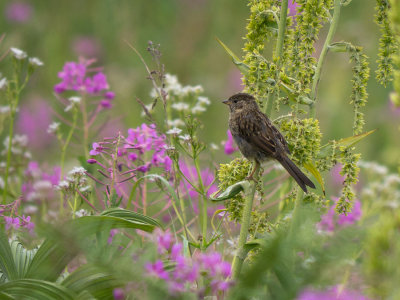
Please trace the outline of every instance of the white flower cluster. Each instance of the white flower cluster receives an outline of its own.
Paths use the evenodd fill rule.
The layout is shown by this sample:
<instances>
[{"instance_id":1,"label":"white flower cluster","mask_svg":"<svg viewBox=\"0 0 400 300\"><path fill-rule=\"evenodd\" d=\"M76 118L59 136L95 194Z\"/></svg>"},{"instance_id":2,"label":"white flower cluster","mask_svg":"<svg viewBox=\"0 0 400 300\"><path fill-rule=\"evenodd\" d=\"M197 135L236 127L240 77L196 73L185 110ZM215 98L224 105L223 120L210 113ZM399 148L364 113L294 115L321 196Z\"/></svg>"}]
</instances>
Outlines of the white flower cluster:
<instances>
[{"instance_id":1,"label":"white flower cluster","mask_svg":"<svg viewBox=\"0 0 400 300\"><path fill-rule=\"evenodd\" d=\"M0 72L0 90L4 89L7 85L8 83L7 79L4 77L2 79L2 75Z\"/></svg>"},{"instance_id":2,"label":"white flower cluster","mask_svg":"<svg viewBox=\"0 0 400 300\"><path fill-rule=\"evenodd\" d=\"M374 205L383 205L387 206L391 208L396 208L400 207L400 176L397 174L390 174L388 169L384 166L380 165L375 162L369 162L361 161L357 164L367 176L366 180L363 184L363 188L361 191L361 198L365 201L370 201Z\"/></svg>"},{"instance_id":3,"label":"white flower cluster","mask_svg":"<svg viewBox=\"0 0 400 300\"><path fill-rule=\"evenodd\" d=\"M28 56L26 52L17 48L13 47L9 49L10 50L14 58L15 58L18 60L23 60L27 58ZM30 57L29 60L29 64L33 66L34 67L42 66L44 65L42 61L39 59L35 57Z\"/></svg>"},{"instance_id":4,"label":"white flower cluster","mask_svg":"<svg viewBox=\"0 0 400 300\"><path fill-rule=\"evenodd\" d=\"M67 193L73 194L78 190L83 194L88 194L90 191L91 187L87 184L87 180L86 171L83 167L74 167L68 174L65 180L60 181L58 185L57 184L56 189L65 191Z\"/></svg>"},{"instance_id":5,"label":"white flower cluster","mask_svg":"<svg viewBox=\"0 0 400 300\"><path fill-rule=\"evenodd\" d=\"M20 157L23 157L28 159L32 158L30 153L27 149L28 143L28 137L25 135L18 135L18 134L13 137L11 147L11 153ZM8 152L9 144L9 138L8 136L3 140L4 149L1 154L4 155Z\"/></svg>"},{"instance_id":6,"label":"white flower cluster","mask_svg":"<svg viewBox=\"0 0 400 300\"><path fill-rule=\"evenodd\" d=\"M183 86L180 84L176 75L166 74L165 77L165 85L164 90L167 94L167 100L174 102L171 106L174 111L196 114L199 114L206 111L206 107L211 104L208 98L203 96L198 95L204 91L202 85L190 86L191 85ZM152 89L149 95L153 98L159 97L156 89ZM150 109L146 105L146 108Z\"/></svg>"},{"instance_id":7,"label":"white flower cluster","mask_svg":"<svg viewBox=\"0 0 400 300\"><path fill-rule=\"evenodd\" d=\"M47 130L48 133L51 134L56 134L58 132L60 125L60 123L58 122L54 122L50 124Z\"/></svg>"},{"instance_id":8,"label":"white flower cluster","mask_svg":"<svg viewBox=\"0 0 400 300\"><path fill-rule=\"evenodd\" d=\"M68 98L69 104L64 110L66 112L70 111L73 107L77 107L80 103L82 98L74 96L76 97L72 97Z\"/></svg>"}]
</instances>

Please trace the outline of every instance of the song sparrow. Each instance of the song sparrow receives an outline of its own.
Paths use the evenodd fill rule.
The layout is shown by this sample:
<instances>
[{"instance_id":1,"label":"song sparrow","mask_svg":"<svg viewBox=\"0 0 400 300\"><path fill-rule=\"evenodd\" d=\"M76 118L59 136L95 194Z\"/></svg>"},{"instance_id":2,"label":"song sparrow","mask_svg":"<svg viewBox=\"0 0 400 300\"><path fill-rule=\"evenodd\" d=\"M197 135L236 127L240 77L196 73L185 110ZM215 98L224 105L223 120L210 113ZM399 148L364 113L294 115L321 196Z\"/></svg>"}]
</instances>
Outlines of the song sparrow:
<instances>
[{"instance_id":1,"label":"song sparrow","mask_svg":"<svg viewBox=\"0 0 400 300\"><path fill-rule=\"evenodd\" d=\"M305 192L307 192L307 187L316 188L313 183L287 156L290 152L287 143L282 135L265 114L261 112L253 96L246 93L239 93L232 96L227 100L222 102L230 107L229 127L232 135L242 154L249 160L254 160L256 164L248 179L252 179L258 164L271 159L277 160L288 172Z\"/></svg>"}]
</instances>

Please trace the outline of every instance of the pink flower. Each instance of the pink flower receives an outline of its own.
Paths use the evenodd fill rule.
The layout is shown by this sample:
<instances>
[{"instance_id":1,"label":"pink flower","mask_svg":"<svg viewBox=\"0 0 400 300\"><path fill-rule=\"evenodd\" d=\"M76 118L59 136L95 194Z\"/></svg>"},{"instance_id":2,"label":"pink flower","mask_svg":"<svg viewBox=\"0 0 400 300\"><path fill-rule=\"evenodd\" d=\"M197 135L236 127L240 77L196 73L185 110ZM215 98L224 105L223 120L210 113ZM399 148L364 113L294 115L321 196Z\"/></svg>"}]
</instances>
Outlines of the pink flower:
<instances>
[{"instance_id":1,"label":"pink flower","mask_svg":"<svg viewBox=\"0 0 400 300\"><path fill-rule=\"evenodd\" d=\"M169 278L169 273L164 270L163 263L161 260L157 260L154 264L148 263L145 266L145 268L150 275L157 277L161 279L168 280Z\"/></svg>"},{"instance_id":2,"label":"pink flower","mask_svg":"<svg viewBox=\"0 0 400 300\"><path fill-rule=\"evenodd\" d=\"M72 48L76 55L79 56L83 56L87 58L99 57L101 50L101 46L99 42L96 38L88 36L79 36L75 38L74 39L72 43Z\"/></svg>"},{"instance_id":3,"label":"pink flower","mask_svg":"<svg viewBox=\"0 0 400 300\"><path fill-rule=\"evenodd\" d=\"M103 150L104 149L101 145L97 143L93 143L92 146L92 150L90 150L89 154L94 156L100 154Z\"/></svg>"},{"instance_id":4,"label":"pink flower","mask_svg":"<svg viewBox=\"0 0 400 300\"><path fill-rule=\"evenodd\" d=\"M25 23L29 21L31 17L32 13L32 7L30 4L20 1L12 1L7 6L5 10L5 14L8 21L16 23Z\"/></svg>"},{"instance_id":5,"label":"pink flower","mask_svg":"<svg viewBox=\"0 0 400 300\"><path fill-rule=\"evenodd\" d=\"M299 4L297 4L295 0L289 0L288 5L289 15L292 16L296 15L297 13L296 8L297 8Z\"/></svg>"},{"instance_id":6,"label":"pink flower","mask_svg":"<svg viewBox=\"0 0 400 300\"><path fill-rule=\"evenodd\" d=\"M225 143L225 150L224 148L225 154L229 155L237 151L239 149L236 147L234 147L234 143L232 135L230 131L231 130L227 130L227 134L228 138L226 142Z\"/></svg>"},{"instance_id":7,"label":"pink flower","mask_svg":"<svg viewBox=\"0 0 400 300\"><path fill-rule=\"evenodd\" d=\"M5 226L6 231L10 229L10 228L17 229L20 227L20 220L17 216L16 218L4 216Z\"/></svg>"},{"instance_id":8,"label":"pink flower","mask_svg":"<svg viewBox=\"0 0 400 300\"><path fill-rule=\"evenodd\" d=\"M125 298L125 294L123 289L119 288L115 288L113 291L113 296L115 300L124 300Z\"/></svg>"},{"instance_id":9,"label":"pink flower","mask_svg":"<svg viewBox=\"0 0 400 300\"><path fill-rule=\"evenodd\" d=\"M359 200L355 200L353 208L351 212L346 215L344 214L337 215L335 209L335 205L332 205L329 209L327 213L321 216L321 221L316 225L319 229L330 232L334 231L337 227L343 227L354 224L362 217L361 203ZM338 198L334 198L335 204L338 200Z\"/></svg>"}]
</instances>

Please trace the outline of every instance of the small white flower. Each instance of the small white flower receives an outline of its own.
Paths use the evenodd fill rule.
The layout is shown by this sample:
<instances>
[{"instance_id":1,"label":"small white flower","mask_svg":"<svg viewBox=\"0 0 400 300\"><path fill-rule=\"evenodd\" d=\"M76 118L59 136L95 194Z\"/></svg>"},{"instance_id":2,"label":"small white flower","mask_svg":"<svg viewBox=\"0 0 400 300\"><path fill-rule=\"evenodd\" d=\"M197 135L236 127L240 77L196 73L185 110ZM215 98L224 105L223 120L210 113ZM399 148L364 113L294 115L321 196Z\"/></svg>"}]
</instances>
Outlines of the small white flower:
<instances>
[{"instance_id":1,"label":"small white flower","mask_svg":"<svg viewBox=\"0 0 400 300\"><path fill-rule=\"evenodd\" d=\"M35 57L31 58L29 58L29 63L32 65L37 67L38 66L43 66L44 64L41 60Z\"/></svg>"},{"instance_id":2,"label":"small white flower","mask_svg":"<svg viewBox=\"0 0 400 300\"><path fill-rule=\"evenodd\" d=\"M179 135L179 138L186 142L190 140L190 135L188 134L184 134L186 135Z\"/></svg>"},{"instance_id":3,"label":"small white flower","mask_svg":"<svg viewBox=\"0 0 400 300\"><path fill-rule=\"evenodd\" d=\"M83 167L74 167L68 174L68 175L75 176L84 176L86 171Z\"/></svg>"},{"instance_id":4,"label":"small white flower","mask_svg":"<svg viewBox=\"0 0 400 300\"><path fill-rule=\"evenodd\" d=\"M69 182L65 180L63 180L59 182L58 185L55 186L56 189L60 190L64 189L68 189L69 185Z\"/></svg>"},{"instance_id":5,"label":"small white flower","mask_svg":"<svg viewBox=\"0 0 400 300\"><path fill-rule=\"evenodd\" d=\"M84 186L79 189L80 192L83 193L89 192L91 190L91 186L87 185L88 186Z\"/></svg>"},{"instance_id":6,"label":"small white flower","mask_svg":"<svg viewBox=\"0 0 400 300\"><path fill-rule=\"evenodd\" d=\"M203 107L199 105L197 105L193 107L191 111L192 111L193 114L196 114L206 111L206 108Z\"/></svg>"},{"instance_id":7,"label":"small white flower","mask_svg":"<svg viewBox=\"0 0 400 300\"><path fill-rule=\"evenodd\" d=\"M176 110L179 111L184 111L189 109L189 105L187 103L181 102L177 102L179 103L173 103L171 107Z\"/></svg>"},{"instance_id":8,"label":"small white flower","mask_svg":"<svg viewBox=\"0 0 400 300\"><path fill-rule=\"evenodd\" d=\"M172 134L177 135L181 133L182 131L182 129L175 127L171 129L166 132L166 134Z\"/></svg>"},{"instance_id":9,"label":"small white flower","mask_svg":"<svg viewBox=\"0 0 400 300\"><path fill-rule=\"evenodd\" d=\"M195 86L185 86L182 88L182 92L185 96L186 95L193 93L197 94L203 92L203 87L201 85L197 85Z\"/></svg>"},{"instance_id":10,"label":"small white flower","mask_svg":"<svg viewBox=\"0 0 400 300\"><path fill-rule=\"evenodd\" d=\"M81 100L81 99L82 98L74 96L76 97L71 97L67 100L71 103L63 110L66 112L70 110L74 107L78 105L79 105L79 104Z\"/></svg>"},{"instance_id":11,"label":"small white flower","mask_svg":"<svg viewBox=\"0 0 400 300\"><path fill-rule=\"evenodd\" d=\"M52 189L52 183L50 181L46 180L38 180L40 181L36 181L33 185L33 187L36 191L41 192L48 191Z\"/></svg>"},{"instance_id":12,"label":"small white flower","mask_svg":"<svg viewBox=\"0 0 400 300\"><path fill-rule=\"evenodd\" d=\"M0 90L6 87L8 83L7 79L5 77L1 79L0 82Z\"/></svg>"},{"instance_id":13,"label":"small white flower","mask_svg":"<svg viewBox=\"0 0 400 300\"><path fill-rule=\"evenodd\" d=\"M207 98L209 97L199 96L198 98L198 102L201 104L209 105L211 103L209 99Z\"/></svg>"},{"instance_id":14,"label":"small white flower","mask_svg":"<svg viewBox=\"0 0 400 300\"><path fill-rule=\"evenodd\" d=\"M219 150L219 146L218 145L214 143L210 143L210 148L213 150Z\"/></svg>"},{"instance_id":15,"label":"small white flower","mask_svg":"<svg viewBox=\"0 0 400 300\"><path fill-rule=\"evenodd\" d=\"M84 209L81 209L75 212L75 216L79 218L80 217L86 216L90 215L89 211L88 211Z\"/></svg>"},{"instance_id":16,"label":"small white flower","mask_svg":"<svg viewBox=\"0 0 400 300\"><path fill-rule=\"evenodd\" d=\"M167 122L168 126L173 127L185 126L184 125L186 124L180 119L175 119L173 120L168 120Z\"/></svg>"},{"instance_id":17,"label":"small white flower","mask_svg":"<svg viewBox=\"0 0 400 300\"><path fill-rule=\"evenodd\" d=\"M27 56L26 52L23 51L17 48L10 48L11 51L14 57L19 60L25 59Z\"/></svg>"},{"instance_id":18,"label":"small white flower","mask_svg":"<svg viewBox=\"0 0 400 300\"><path fill-rule=\"evenodd\" d=\"M0 114L6 114L10 112L10 106L0 106Z\"/></svg>"},{"instance_id":19,"label":"small white flower","mask_svg":"<svg viewBox=\"0 0 400 300\"><path fill-rule=\"evenodd\" d=\"M49 134L53 134L57 132L59 128L60 124L59 122L54 122L50 124L47 130L47 131Z\"/></svg>"}]
</instances>

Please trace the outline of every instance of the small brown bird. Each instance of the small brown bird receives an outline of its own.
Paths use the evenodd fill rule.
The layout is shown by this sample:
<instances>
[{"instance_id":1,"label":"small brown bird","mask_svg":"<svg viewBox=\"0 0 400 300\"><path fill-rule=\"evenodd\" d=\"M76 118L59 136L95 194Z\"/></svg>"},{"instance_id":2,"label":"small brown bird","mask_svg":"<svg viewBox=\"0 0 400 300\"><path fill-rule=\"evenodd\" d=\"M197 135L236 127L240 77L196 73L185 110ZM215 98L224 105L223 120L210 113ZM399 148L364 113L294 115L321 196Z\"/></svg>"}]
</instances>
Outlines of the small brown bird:
<instances>
[{"instance_id":1,"label":"small brown bird","mask_svg":"<svg viewBox=\"0 0 400 300\"><path fill-rule=\"evenodd\" d=\"M265 114L261 112L253 96L246 93L239 93L232 96L227 100L222 102L230 107L229 127L232 135L241 152L247 159L254 160L256 164L248 179L252 179L258 164L271 159L275 159L280 163L297 182L304 192L307 192L307 187L316 188L311 180L288 158L287 154L290 154L287 143L282 135Z\"/></svg>"}]
</instances>

